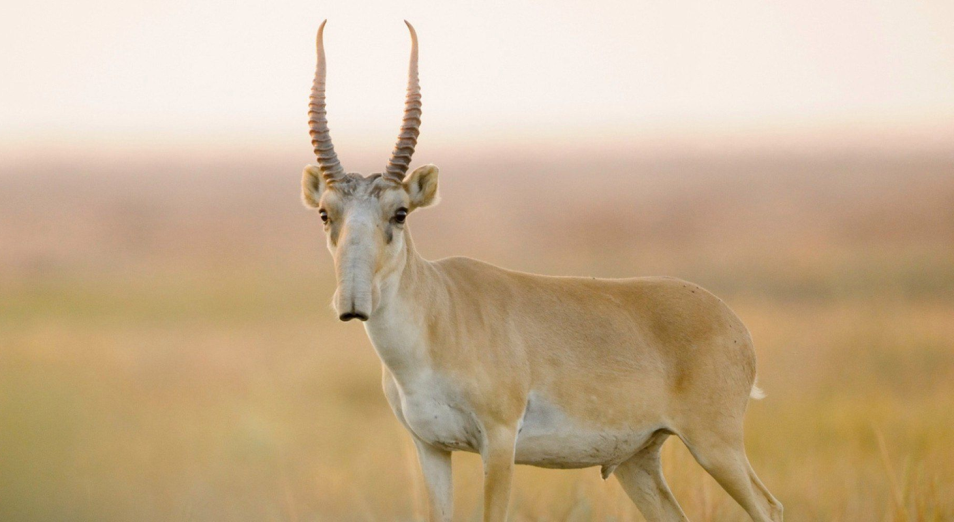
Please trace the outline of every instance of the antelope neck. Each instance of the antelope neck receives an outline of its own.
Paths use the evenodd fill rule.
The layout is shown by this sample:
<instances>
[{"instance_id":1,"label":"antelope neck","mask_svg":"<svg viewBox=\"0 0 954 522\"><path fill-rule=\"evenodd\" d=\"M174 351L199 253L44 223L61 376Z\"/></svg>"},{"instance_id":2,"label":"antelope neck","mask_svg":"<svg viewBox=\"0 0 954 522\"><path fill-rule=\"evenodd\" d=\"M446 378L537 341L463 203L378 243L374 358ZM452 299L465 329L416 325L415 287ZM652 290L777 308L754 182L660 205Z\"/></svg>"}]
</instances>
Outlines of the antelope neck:
<instances>
[{"instance_id":1,"label":"antelope neck","mask_svg":"<svg viewBox=\"0 0 954 522\"><path fill-rule=\"evenodd\" d=\"M376 310L364 325L373 346L384 364L401 384L409 384L413 379L413 375L430 366L427 351L427 332L429 323L434 320L438 306L446 292L436 267L417 253L412 242L409 229L405 229L405 258L403 263L380 282L380 302Z\"/></svg>"}]
</instances>

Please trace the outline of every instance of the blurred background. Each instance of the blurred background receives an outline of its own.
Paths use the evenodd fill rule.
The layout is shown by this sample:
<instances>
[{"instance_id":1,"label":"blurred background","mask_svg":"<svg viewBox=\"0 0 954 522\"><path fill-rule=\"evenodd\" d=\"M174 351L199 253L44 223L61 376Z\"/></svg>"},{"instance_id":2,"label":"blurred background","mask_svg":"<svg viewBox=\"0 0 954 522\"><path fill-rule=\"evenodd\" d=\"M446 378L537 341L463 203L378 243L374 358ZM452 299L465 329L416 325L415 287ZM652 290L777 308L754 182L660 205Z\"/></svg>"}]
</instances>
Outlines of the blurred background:
<instances>
[{"instance_id":1,"label":"blurred background","mask_svg":"<svg viewBox=\"0 0 954 522\"><path fill-rule=\"evenodd\" d=\"M401 120L409 43L402 19L411 20L420 35L424 115L415 164L439 164L443 204L410 218L419 250L430 259L462 254L528 272L596 276L670 275L694 280L723 297L752 330L766 399L749 405L746 433L749 456L764 482L785 505L788 520L954 520L954 53L954 3L940 1L654 2L283 2L60 0L0 6L0 267L0 520L423 520L425 503L413 448L380 391L380 365L360 325L338 322L329 306L335 281L317 216L300 206L300 168L313 161L306 125L316 27L328 17L329 118L339 156L349 171L382 171ZM614 480L602 482L596 470L550 471L519 467L513 504L513 520L641 520ZM745 520L741 510L672 439L664 450L665 472L677 497L693 521ZM474 455L455 455L457 520L477 519L482 471Z\"/></svg>"}]
</instances>

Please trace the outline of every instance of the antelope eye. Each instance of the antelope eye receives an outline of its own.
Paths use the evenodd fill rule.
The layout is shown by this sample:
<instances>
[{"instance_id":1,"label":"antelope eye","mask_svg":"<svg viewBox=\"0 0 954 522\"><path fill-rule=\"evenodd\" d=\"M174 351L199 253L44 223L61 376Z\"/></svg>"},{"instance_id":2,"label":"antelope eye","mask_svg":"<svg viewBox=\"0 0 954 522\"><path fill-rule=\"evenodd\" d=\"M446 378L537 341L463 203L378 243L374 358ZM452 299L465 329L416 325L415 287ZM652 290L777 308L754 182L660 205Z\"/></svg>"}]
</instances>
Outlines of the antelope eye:
<instances>
[{"instance_id":1,"label":"antelope eye","mask_svg":"<svg viewBox=\"0 0 954 522\"><path fill-rule=\"evenodd\" d=\"M329 220L328 215L326 211L322 209L323 210L319 210L319 214L321 219L323 223L327 224Z\"/></svg>"},{"instance_id":2,"label":"antelope eye","mask_svg":"<svg viewBox=\"0 0 954 522\"><path fill-rule=\"evenodd\" d=\"M393 219L396 223L401 224L405 222L407 215L407 208L401 208L396 211Z\"/></svg>"}]
</instances>

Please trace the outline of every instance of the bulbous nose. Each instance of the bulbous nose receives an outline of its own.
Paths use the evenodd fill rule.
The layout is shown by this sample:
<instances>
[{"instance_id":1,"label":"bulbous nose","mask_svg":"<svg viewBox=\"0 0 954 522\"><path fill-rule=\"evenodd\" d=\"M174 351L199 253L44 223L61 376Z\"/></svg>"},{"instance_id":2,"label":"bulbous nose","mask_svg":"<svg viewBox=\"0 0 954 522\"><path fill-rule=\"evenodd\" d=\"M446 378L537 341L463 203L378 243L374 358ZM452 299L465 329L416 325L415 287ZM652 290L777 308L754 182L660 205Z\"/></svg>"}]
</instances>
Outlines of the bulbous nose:
<instances>
[{"instance_id":1,"label":"bulbous nose","mask_svg":"<svg viewBox=\"0 0 954 522\"><path fill-rule=\"evenodd\" d=\"M338 283L335 301L335 309L339 312L339 320L346 321L356 318L366 322L373 310L373 282L376 252L375 226L372 221L370 209L360 208L352 208L343 224L336 252L336 276Z\"/></svg>"},{"instance_id":2,"label":"bulbous nose","mask_svg":"<svg viewBox=\"0 0 954 522\"><path fill-rule=\"evenodd\" d=\"M354 311L350 311L345 313L340 314L339 319L342 321L349 321L356 318L362 321L368 321L368 316L360 312Z\"/></svg>"}]
</instances>

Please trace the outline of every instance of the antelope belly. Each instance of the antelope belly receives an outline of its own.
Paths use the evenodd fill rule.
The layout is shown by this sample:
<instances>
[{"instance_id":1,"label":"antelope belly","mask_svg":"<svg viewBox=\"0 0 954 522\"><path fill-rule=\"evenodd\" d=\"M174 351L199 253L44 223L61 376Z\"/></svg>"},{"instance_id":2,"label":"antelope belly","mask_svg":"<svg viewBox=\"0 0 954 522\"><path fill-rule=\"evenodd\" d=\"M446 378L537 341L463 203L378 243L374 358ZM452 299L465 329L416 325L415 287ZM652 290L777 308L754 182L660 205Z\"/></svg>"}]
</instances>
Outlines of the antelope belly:
<instances>
[{"instance_id":1,"label":"antelope belly","mask_svg":"<svg viewBox=\"0 0 954 522\"><path fill-rule=\"evenodd\" d=\"M623 462L643 447L657 427L605 428L598 426L589 426L569 417L557 406L536 395L531 393L517 438L515 457L516 463L552 468L580 468L601 465L615 465Z\"/></svg>"}]
</instances>

